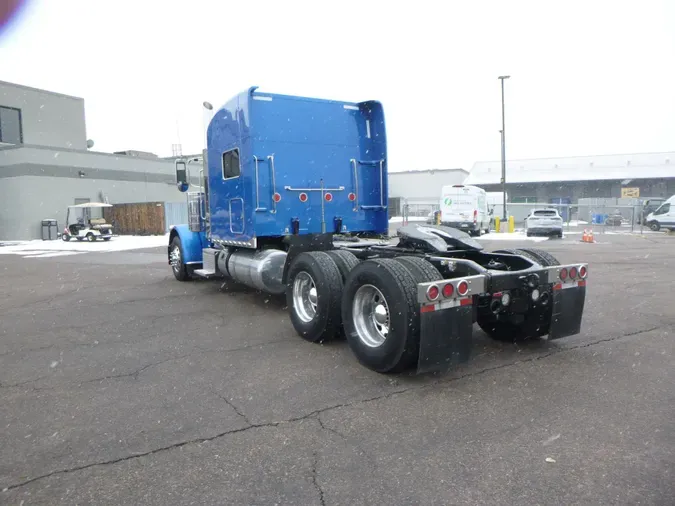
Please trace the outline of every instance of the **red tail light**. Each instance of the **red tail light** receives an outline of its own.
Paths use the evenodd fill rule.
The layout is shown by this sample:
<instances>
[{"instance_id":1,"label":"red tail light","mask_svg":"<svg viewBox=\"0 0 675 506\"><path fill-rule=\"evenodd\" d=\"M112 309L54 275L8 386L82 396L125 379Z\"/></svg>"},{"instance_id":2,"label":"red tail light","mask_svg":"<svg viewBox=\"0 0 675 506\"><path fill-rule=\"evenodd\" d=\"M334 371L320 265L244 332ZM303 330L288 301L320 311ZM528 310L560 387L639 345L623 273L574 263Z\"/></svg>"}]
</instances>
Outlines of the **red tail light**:
<instances>
[{"instance_id":1,"label":"red tail light","mask_svg":"<svg viewBox=\"0 0 675 506\"><path fill-rule=\"evenodd\" d=\"M562 281L565 281L568 277L568 272L567 268L562 268L560 271L559 276Z\"/></svg>"},{"instance_id":2,"label":"red tail light","mask_svg":"<svg viewBox=\"0 0 675 506\"><path fill-rule=\"evenodd\" d=\"M463 280L458 283L457 287L457 291L460 296L463 296L467 294L469 290L469 286L467 282Z\"/></svg>"},{"instance_id":3,"label":"red tail light","mask_svg":"<svg viewBox=\"0 0 675 506\"><path fill-rule=\"evenodd\" d=\"M273 197L274 202L278 203L281 199L281 195L279 193L275 193L274 192Z\"/></svg>"},{"instance_id":4,"label":"red tail light","mask_svg":"<svg viewBox=\"0 0 675 506\"><path fill-rule=\"evenodd\" d=\"M476 209L475 211L474 209L473 218L474 223L478 222L477 221L477 217L478 213Z\"/></svg>"},{"instance_id":5,"label":"red tail light","mask_svg":"<svg viewBox=\"0 0 675 506\"><path fill-rule=\"evenodd\" d=\"M325 200L328 202L332 201L333 196L332 195L331 193L326 193L325 196Z\"/></svg>"},{"instance_id":6,"label":"red tail light","mask_svg":"<svg viewBox=\"0 0 675 506\"><path fill-rule=\"evenodd\" d=\"M349 193L348 198L351 201L355 201L356 197L357 196L353 193Z\"/></svg>"},{"instance_id":7,"label":"red tail light","mask_svg":"<svg viewBox=\"0 0 675 506\"><path fill-rule=\"evenodd\" d=\"M444 297L449 298L450 296L451 298L454 293L454 287L451 283L447 283L443 288L442 292Z\"/></svg>"},{"instance_id":8,"label":"red tail light","mask_svg":"<svg viewBox=\"0 0 675 506\"><path fill-rule=\"evenodd\" d=\"M587 276L587 268L584 266L582 266L579 270L579 275L581 279L585 279Z\"/></svg>"},{"instance_id":9,"label":"red tail light","mask_svg":"<svg viewBox=\"0 0 675 506\"><path fill-rule=\"evenodd\" d=\"M439 296L440 293L438 287L435 285L431 285L427 290L427 298L432 301L436 300Z\"/></svg>"},{"instance_id":10,"label":"red tail light","mask_svg":"<svg viewBox=\"0 0 675 506\"><path fill-rule=\"evenodd\" d=\"M576 278L578 273L577 269L576 267L572 267L569 271L569 275L572 280Z\"/></svg>"},{"instance_id":11,"label":"red tail light","mask_svg":"<svg viewBox=\"0 0 675 506\"><path fill-rule=\"evenodd\" d=\"M307 194L303 192L299 194L299 199L301 202L305 202L309 199L308 198Z\"/></svg>"}]
</instances>

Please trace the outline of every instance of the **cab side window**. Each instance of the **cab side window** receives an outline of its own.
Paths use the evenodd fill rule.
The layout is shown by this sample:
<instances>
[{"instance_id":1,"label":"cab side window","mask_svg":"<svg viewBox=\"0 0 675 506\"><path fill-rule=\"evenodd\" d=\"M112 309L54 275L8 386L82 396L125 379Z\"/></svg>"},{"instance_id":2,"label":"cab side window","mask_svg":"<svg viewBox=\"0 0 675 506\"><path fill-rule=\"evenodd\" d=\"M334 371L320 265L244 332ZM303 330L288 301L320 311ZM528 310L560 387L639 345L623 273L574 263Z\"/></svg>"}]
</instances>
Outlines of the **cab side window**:
<instances>
[{"instance_id":1,"label":"cab side window","mask_svg":"<svg viewBox=\"0 0 675 506\"><path fill-rule=\"evenodd\" d=\"M240 163L239 152L238 148L236 148L226 152L222 154L222 161L223 179L227 179L239 177L241 172L240 167Z\"/></svg>"},{"instance_id":2,"label":"cab side window","mask_svg":"<svg viewBox=\"0 0 675 506\"><path fill-rule=\"evenodd\" d=\"M668 213L670 210L670 204L665 204L659 208L655 213L654 211L654 215L662 215Z\"/></svg>"}]
</instances>

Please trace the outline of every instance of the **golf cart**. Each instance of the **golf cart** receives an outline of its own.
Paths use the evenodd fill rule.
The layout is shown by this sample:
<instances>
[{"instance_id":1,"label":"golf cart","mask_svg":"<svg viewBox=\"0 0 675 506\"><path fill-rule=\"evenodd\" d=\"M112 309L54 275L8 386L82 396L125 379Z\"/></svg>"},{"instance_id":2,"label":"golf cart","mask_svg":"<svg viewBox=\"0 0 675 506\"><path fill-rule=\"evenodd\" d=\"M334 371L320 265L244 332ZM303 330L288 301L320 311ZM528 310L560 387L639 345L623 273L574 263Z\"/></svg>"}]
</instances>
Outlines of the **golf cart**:
<instances>
[{"instance_id":1,"label":"golf cart","mask_svg":"<svg viewBox=\"0 0 675 506\"><path fill-rule=\"evenodd\" d=\"M93 242L100 238L108 242L112 237L112 225L106 223L105 218L91 218L91 209L98 208L112 207L112 204L100 203L83 203L68 207L66 218L66 226L61 236L63 241L69 241L72 237L79 241L86 240Z\"/></svg>"}]
</instances>

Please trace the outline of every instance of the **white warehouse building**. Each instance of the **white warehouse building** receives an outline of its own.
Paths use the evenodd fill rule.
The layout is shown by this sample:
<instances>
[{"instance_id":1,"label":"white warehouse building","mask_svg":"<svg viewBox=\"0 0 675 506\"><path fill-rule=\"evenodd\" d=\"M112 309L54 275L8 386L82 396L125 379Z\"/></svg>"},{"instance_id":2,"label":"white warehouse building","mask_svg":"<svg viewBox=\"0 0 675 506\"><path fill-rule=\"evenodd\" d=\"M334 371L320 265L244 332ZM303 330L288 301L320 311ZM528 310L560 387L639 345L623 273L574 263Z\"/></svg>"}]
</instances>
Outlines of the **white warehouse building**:
<instances>
[{"instance_id":1,"label":"white warehouse building","mask_svg":"<svg viewBox=\"0 0 675 506\"><path fill-rule=\"evenodd\" d=\"M675 152L624 154L514 160L506 160L506 189L510 202L569 204L587 198L632 198L644 200L650 198L667 198L675 193ZM482 187L487 191L501 191L501 161L491 161L489 162L476 162L469 173L465 183Z\"/></svg>"},{"instance_id":2,"label":"white warehouse building","mask_svg":"<svg viewBox=\"0 0 675 506\"><path fill-rule=\"evenodd\" d=\"M397 216L401 214L401 208L402 204L409 204L411 213L423 216L439 207L442 186L460 184L464 181L468 174L466 170L458 168L446 169L413 170L407 171L389 172L389 196L390 216Z\"/></svg>"}]
</instances>

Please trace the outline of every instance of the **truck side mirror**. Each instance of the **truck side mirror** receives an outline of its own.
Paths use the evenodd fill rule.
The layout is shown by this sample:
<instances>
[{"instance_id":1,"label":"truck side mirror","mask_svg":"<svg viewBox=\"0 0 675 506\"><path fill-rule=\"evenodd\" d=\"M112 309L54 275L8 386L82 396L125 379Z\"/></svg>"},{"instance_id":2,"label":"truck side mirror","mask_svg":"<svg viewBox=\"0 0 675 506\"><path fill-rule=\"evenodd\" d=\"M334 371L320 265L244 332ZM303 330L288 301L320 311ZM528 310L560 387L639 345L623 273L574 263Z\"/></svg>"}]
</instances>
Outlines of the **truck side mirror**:
<instances>
[{"instance_id":1,"label":"truck side mirror","mask_svg":"<svg viewBox=\"0 0 675 506\"><path fill-rule=\"evenodd\" d=\"M176 160L175 164L176 176L176 181L177 187L180 192L186 192L189 188L188 170L186 162L182 160Z\"/></svg>"}]
</instances>

